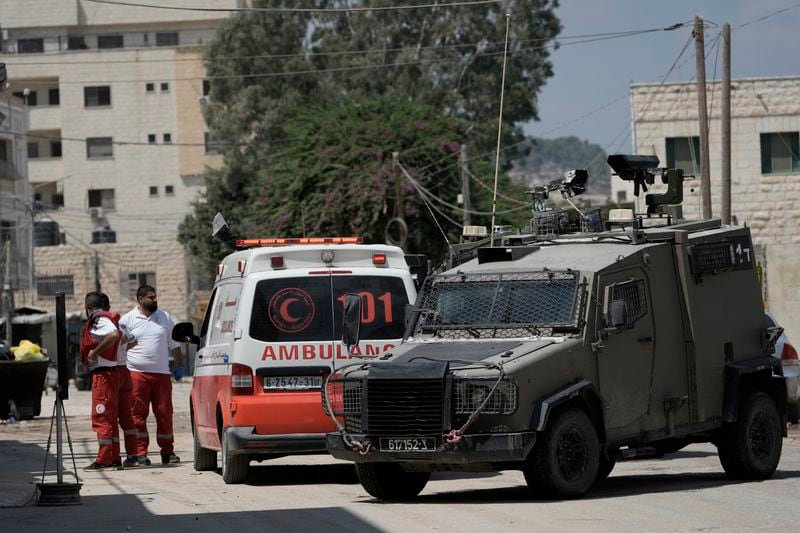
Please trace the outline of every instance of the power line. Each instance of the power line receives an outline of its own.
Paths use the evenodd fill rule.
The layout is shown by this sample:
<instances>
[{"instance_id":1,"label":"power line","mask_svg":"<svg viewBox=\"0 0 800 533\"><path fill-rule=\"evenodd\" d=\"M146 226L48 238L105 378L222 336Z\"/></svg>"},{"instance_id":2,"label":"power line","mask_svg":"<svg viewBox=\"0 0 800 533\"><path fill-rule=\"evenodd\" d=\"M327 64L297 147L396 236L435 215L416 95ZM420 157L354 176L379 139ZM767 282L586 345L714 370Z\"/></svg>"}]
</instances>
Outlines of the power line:
<instances>
[{"instance_id":1,"label":"power line","mask_svg":"<svg viewBox=\"0 0 800 533\"><path fill-rule=\"evenodd\" d=\"M354 13L427 9L458 7L469 7L490 4L500 3L504 0L474 0L441 4L437 3L400 6L353 7L341 8L291 8L287 7L273 8L246 7L226 8L170 6L115 0L84 0L92 3L166 10L208 12L248 12L271 13Z\"/></svg>"},{"instance_id":2,"label":"power line","mask_svg":"<svg viewBox=\"0 0 800 533\"><path fill-rule=\"evenodd\" d=\"M741 24L731 29L731 31L753 24L757 23L775 16L793 9L800 7L800 2L796 3L766 15L756 18Z\"/></svg>"}]
</instances>

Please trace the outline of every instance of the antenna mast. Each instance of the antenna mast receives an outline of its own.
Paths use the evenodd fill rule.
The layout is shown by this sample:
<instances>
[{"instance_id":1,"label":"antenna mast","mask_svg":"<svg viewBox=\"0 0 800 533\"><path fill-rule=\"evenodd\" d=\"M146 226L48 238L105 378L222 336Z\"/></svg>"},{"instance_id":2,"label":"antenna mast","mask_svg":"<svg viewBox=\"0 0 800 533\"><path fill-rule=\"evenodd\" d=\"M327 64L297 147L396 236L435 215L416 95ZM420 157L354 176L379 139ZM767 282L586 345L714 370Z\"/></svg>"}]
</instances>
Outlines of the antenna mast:
<instances>
[{"instance_id":1,"label":"antenna mast","mask_svg":"<svg viewBox=\"0 0 800 533\"><path fill-rule=\"evenodd\" d=\"M500 104L497 139L494 182L492 208L492 214L490 234L490 246L494 245L496 210L498 177L499 173L499 162L501 138L502 126L502 118L504 98L504 92L506 69L508 46L509 29L510 23L510 13L506 13L506 26L504 50L501 87Z\"/></svg>"}]
</instances>

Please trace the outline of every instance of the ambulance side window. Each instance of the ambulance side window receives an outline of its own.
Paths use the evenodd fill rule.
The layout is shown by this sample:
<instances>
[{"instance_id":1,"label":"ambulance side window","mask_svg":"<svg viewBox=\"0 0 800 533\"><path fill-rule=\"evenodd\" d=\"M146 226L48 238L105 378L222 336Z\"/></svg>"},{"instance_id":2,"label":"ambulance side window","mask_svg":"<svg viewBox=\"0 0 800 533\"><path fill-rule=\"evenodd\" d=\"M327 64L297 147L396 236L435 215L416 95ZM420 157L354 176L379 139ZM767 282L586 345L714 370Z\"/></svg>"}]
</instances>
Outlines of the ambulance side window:
<instances>
[{"instance_id":1,"label":"ambulance side window","mask_svg":"<svg viewBox=\"0 0 800 533\"><path fill-rule=\"evenodd\" d=\"M215 299L217 292L215 288L210 297L200 331L199 336L201 340L202 344L206 344L206 337L208 330L211 316L213 308L215 304Z\"/></svg>"},{"instance_id":2,"label":"ambulance side window","mask_svg":"<svg viewBox=\"0 0 800 533\"><path fill-rule=\"evenodd\" d=\"M241 285L237 284L228 284L218 287L218 292L209 326L210 330L209 343L213 345L229 343L233 340L232 336Z\"/></svg>"}]
</instances>

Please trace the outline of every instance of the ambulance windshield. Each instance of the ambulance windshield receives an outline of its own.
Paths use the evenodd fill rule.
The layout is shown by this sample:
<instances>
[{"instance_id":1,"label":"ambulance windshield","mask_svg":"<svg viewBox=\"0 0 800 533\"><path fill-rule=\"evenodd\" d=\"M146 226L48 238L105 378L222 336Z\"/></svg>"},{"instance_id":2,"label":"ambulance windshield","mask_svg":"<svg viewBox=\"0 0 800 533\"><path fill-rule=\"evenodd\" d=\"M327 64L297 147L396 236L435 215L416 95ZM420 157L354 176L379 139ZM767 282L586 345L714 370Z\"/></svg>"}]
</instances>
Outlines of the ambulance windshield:
<instances>
[{"instance_id":1,"label":"ambulance windshield","mask_svg":"<svg viewBox=\"0 0 800 533\"><path fill-rule=\"evenodd\" d=\"M335 275L262 280L257 283L250 325L250 338L267 342L300 342L337 340L341 338L342 313L344 298L347 293L359 293L362 297L362 313L361 338L365 340L388 339L397 339L403 336L405 306L410 302L402 278L389 276L351 276Z\"/></svg>"}]
</instances>

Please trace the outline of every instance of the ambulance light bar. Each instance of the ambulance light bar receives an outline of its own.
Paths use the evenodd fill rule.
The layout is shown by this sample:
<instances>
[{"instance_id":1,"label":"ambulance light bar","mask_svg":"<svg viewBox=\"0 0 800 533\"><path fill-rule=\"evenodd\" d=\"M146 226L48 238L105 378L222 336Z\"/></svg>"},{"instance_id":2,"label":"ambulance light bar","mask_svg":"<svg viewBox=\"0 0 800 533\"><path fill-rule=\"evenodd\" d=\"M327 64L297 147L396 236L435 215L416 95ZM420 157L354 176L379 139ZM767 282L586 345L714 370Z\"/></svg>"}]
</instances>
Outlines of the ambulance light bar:
<instances>
[{"instance_id":1,"label":"ambulance light bar","mask_svg":"<svg viewBox=\"0 0 800 533\"><path fill-rule=\"evenodd\" d=\"M236 240L236 249L242 249L263 246L283 246L288 245L317 244L363 244L363 237L313 237L311 238L272 238L250 239L240 239Z\"/></svg>"}]
</instances>

